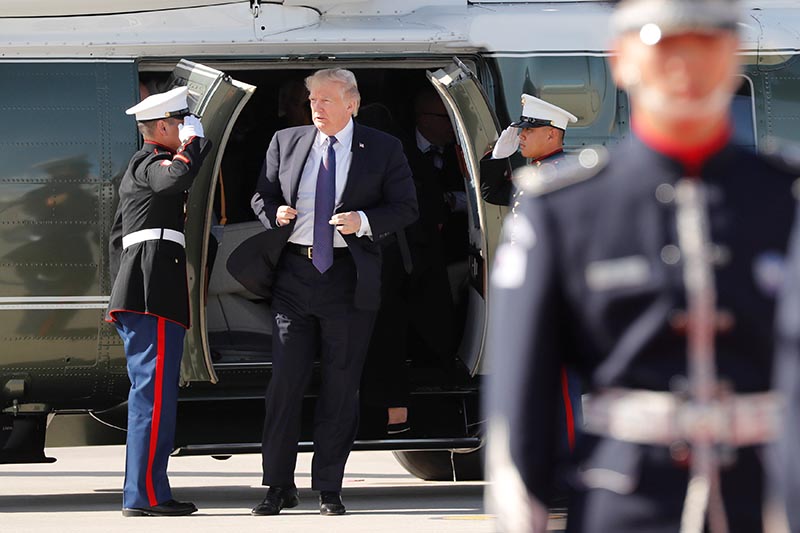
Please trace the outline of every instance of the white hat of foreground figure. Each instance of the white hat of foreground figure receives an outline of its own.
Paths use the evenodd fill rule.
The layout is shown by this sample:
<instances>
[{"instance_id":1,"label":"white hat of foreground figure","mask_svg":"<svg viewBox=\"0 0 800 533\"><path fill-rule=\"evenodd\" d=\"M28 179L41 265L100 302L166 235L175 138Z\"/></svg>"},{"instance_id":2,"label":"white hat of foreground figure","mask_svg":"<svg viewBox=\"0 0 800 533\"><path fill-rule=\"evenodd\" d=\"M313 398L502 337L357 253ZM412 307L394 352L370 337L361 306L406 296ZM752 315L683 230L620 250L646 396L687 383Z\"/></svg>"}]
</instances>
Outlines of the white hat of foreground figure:
<instances>
[{"instance_id":1,"label":"white hat of foreground figure","mask_svg":"<svg viewBox=\"0 0 800 533\"><path fill-rule=\"evenodd\" d=\"M619 2L611 19L612 34L616 36L630 32L638 32L643 42L649 45L657 44L664 36L688 33L703 33L723 31L737 32L742 21L741 2L737 0L625 0Z\"/></svg>"},{"instance_id":2,"label":"white hat of foreground figure","mask_svg":"<svg viewBox=\"0 0 800 533\"><path fill-rule=\"evenodd\" d=\"M578 120L576 116L561 108L533 96L526 94L522 94L522 115L519 121L512 123L511 126L521 128L534 128L546 126L551 126L562 130L566 130L568 122L574 123Z\"/></svg>"},{"instance_id":3,"label":"white hat of foreground figure","mask_svg":"<svg viewBox=\"0 0 800 533\"><path fill-rule=\"evenodd\" d=\"M126 115L135 115L137 122L175 117L181 117L190 114L187 101L188 89L185 85L181 87L177 87L166 92L154 94L146 98L136 105L126 110Z\"/></svg>"}]
</instances>

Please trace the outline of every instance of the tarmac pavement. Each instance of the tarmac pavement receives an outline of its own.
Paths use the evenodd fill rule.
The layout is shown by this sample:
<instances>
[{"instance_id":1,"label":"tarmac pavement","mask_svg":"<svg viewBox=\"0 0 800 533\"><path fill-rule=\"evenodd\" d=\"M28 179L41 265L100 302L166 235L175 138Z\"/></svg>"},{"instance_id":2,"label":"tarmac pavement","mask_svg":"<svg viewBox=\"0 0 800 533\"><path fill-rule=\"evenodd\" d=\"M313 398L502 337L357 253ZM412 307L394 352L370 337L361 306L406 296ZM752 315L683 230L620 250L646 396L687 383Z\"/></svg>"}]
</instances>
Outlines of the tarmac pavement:
<instances>
[{"instance_id":1,"label":"tarmac pavement","mask_svg":"<svg viewBox=\"0 0 800 533\"><path fill-rule=\"evenodd\" d=\"M266 489L260 486L260 455L241 455L222 461L207 457L174 457L170 459L169 474L175 499L194 501L201 510L190 517L165 518L147 517L126 518L121 515L121 490L124 474L124 446L103 446L75 448L48 448L45 453L59 460L53 464L23 465L0 465L0 533L62 532L66 533L117 532L148 533L166 531L171 533L244 532L304 533L318 531L326 533L391 532L430 533L449 532L493 532L495 524L483 511L483 483L424 482L406 473L389 452L353 452L348 462L342 495L348 512L345 516L320 516L318 509L318 495L310 490L310 454L299 454L297 478L301 501L300 506L271 517L252 517L249 510L262 499ZM552 520L554 531L563 527L563 520Z\"/></svg>"}]
</instances>

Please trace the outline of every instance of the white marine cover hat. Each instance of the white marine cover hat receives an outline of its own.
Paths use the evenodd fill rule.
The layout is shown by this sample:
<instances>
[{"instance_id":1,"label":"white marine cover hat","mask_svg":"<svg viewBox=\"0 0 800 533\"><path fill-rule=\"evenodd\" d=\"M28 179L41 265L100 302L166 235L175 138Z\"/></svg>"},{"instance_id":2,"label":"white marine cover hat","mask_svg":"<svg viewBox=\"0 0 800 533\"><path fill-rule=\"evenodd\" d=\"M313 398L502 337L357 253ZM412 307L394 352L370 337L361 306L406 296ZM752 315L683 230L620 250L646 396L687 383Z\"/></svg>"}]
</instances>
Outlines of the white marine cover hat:
<instances>
[{"instance_id":1,"label":"white marine cover hat","mask_svg":"<svg viewBox=\"0 0 800 533\"><path fill-rule=\"evenodd\" d=\"M736 0L620 0L611 19L611 34L618 35L629 32L638 32L647 26L658 27L658 36L680 34L690 32L701 32L725 30L737 31L742 16L740 2Z\"/></svg>"},{"instance_id":2,"label":"white marine cover hat","mask_svg":"<svg viewBox=\"0 0 800 533\"><path fill-rule=\"evenodd\" d=\"M137 122L175 117L180 117L190 114L187 101L188 89L186 86L174 88L166 92L154 94L146 98L136 105L126 110L126 114L131 115L135 115Z\"/></svg>"},{"instance_id":3,"label":"white marine cover hat","mask_svg":"<svg viewBox=\"0 0 800 533\"><path fill-rule=\"evenodd\" d=\"M562 130L566 130L568 122L574 123L578 120L576 116L561 108L533 96L526 94L522 94L522 115L519 121L512 123L511 126L522 128L534 128L546 126L554 127Z\"/></svg>"}]
</instances>

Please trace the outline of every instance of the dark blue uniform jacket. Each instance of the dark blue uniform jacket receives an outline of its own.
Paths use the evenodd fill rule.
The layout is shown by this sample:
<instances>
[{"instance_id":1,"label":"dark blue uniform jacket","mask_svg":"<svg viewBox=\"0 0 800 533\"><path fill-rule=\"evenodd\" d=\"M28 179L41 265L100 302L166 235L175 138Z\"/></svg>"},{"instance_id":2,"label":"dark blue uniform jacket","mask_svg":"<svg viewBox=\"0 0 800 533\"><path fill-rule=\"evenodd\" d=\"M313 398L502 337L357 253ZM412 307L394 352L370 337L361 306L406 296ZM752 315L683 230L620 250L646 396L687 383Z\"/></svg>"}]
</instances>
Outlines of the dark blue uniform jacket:
<instances>
[{"instance_id":1,"label":"dark blue uniform jacket","mask_svg":"<svg viewBox=\"0 0 800 533\"><path fill-rule=\"evenodd\" d=\"M122 237L143 229L164 228L183 232L185 216L184 209L185 193L190 186L211 146L211 142L205 138L193 137L175 154L165 147L148 141L132 158L119 186L119 203L109 245L110 271L113 287L106 319L113 322L115 312L126 311L156 315L178 323L186 328L190 326L185 250L180 244L167 240L147 240L122 250Z\"/></svg>"},{"instance_id":2,"label":"dark blue uniform jacket","mask_svg":"<svg viewBox=\"0 0 800 533\"><path fill-rule=\"evenodd\" d=\"M609 386L666 391L677 384L676 376L686 376L687 339L683 312L687 308L676 226L676 207L670 191L685 172L680 162L655 151L634 139L633 144L619 147L595 177L541 195L521 194L517 218L506 222L502 247L510 245L522 251L498 254L491 296L489 343L492 372L488 401L489 415L501 417L508 423L511 457L530 493L545 503L549 500L554 471L559 370L566 361L582 375L588 392ZM740 393L769 389L773 346L773 319L780 269L795 212L791 187L798 174L782 164L730 144L704 162L699 177L709 188L710 233L714 246L716 290L721 317L716 342L718 372ZM636 456L599 452L589 438L581 456L584 468L607 468L635 476L641 466Z\"/></svg>"}]
</instances>

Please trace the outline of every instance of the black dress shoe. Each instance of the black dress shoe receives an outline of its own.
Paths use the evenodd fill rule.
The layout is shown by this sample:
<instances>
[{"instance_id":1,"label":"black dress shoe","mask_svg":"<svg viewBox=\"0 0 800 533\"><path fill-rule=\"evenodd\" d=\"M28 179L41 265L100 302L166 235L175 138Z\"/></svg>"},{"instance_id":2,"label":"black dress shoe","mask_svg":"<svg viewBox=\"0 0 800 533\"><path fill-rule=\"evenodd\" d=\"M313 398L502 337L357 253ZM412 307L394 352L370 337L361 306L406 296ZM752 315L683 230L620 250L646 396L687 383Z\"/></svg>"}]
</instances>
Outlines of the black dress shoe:
<instances>
[{"instance_id":1,"label":"black dress shoe","mask_svg":"<svg viewBox=\"0 0 800 533\"><path fill-rule=\"evenodd\" d=\"M343 515L346 511L345 507L342 502L340 492L328 491L320 491L320 515Z\"/></svg>"},{"instance_id":2,"label":"black dress shoe","mask_svg":"<svg viewBox=\"0 0 800 533\"><path fill-rule=\"evenodd\" d=\"M277 515L283 509L296 507L299 503L298 490L294 487L270 487L263 501L251 510L251 514L260 516L267 515Z\"/></svg>"},{"instance_id":3,"label":"black dress shoe","mask_svg":"<svg viewBox=\"0 0 800 533\"><path fill-rule=\"evenodd\" d=\"M196 506L190 502L181 502L172 499L162 503L149 507L135 508L123 508L122 512L123 516L129 517L142 516L183 516L191 514L198 510Z\"/></svg>"}]
</instances>

